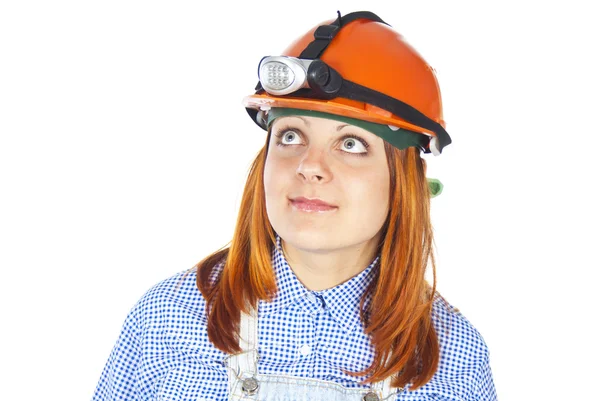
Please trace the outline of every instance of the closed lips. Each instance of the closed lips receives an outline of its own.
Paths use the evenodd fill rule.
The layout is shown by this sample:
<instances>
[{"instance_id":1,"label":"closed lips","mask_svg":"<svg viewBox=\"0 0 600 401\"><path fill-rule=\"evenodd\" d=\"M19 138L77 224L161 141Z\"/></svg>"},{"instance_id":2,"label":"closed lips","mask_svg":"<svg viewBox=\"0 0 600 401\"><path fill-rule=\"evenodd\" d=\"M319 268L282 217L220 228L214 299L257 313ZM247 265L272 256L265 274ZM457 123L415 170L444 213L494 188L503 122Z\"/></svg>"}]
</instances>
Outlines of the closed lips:
<instances>
[{"instance_id":1,"label":"closed lips","mask_svg":"<svg viewBox=\"0 0 600 401\"><path fill-rule=\"evenodd\" d=\"M315 199L310 199L302 197L298 197L296 198L289 199L293 202L296 203L301 203L309 205L320 206L333 207L337 207L317 198Z\"/></svg>"}]
</instances>

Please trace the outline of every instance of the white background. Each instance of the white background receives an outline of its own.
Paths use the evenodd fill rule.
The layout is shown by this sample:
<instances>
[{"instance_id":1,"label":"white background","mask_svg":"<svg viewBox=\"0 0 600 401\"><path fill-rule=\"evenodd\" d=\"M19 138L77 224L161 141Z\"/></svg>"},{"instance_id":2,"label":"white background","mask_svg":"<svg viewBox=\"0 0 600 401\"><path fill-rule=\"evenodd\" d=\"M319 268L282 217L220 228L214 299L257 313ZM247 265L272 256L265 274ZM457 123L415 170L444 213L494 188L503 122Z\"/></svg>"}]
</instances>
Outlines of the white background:
<instances>
[{"instance_id":1,"label":"white background","mask_svg":"<svg viewBox=\"0 0 600 401\"><path fill-rule=\"evenodd\" d=\"M200 1L104 1L5 1L0 4L0 218L1 398L9 400L89 400L127 312L150 286L194 264L230 240L248 165L264 142L265 135L247 116L240 99L253 92L259 58L276 54L311 27L342 12L372 10L404 36L437 71L444 102L444 114L453 142L439 158L428 154L429 174L445 183L444 193L431 201L437 247L438 289L481 331L491 351L491 363L500 400L594 399L600 357L592 324L599 320L594 295L597 279L599 138L598 117L599 70L597 17L584 2L521 1L473 2L388 1L216 2L202 6Z\"/></svg>"}]
</instances>

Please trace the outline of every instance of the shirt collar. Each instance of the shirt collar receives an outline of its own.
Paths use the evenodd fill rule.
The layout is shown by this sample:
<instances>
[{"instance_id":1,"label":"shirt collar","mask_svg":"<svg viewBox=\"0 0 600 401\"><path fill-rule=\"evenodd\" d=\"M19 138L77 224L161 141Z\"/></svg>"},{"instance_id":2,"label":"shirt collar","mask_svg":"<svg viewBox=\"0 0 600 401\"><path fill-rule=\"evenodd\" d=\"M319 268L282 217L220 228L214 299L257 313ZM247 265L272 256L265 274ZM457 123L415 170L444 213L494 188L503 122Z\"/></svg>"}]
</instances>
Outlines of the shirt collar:
<instances>
[{"instance_id":1,"label":"shirt collar","mask_svg":"<svg viewBox=\"0 0 600 401\"><path fill-rule=\"evenodd\" d=\"M345 332L350 332L361 322L360 313L360 299L372 281L376 272L376 266L379 261L379 255L361 272L347 281L327 290L315 291L308 290L298 279L285 258L281 244L281 237L277 235L277 241L272 253L272 264L275 272L277 288L277 293L272 301L260 301L258 311L259 317L285 308L311 293L321 297L324 302L326 310Z\"/></svg>"}]
</instances>

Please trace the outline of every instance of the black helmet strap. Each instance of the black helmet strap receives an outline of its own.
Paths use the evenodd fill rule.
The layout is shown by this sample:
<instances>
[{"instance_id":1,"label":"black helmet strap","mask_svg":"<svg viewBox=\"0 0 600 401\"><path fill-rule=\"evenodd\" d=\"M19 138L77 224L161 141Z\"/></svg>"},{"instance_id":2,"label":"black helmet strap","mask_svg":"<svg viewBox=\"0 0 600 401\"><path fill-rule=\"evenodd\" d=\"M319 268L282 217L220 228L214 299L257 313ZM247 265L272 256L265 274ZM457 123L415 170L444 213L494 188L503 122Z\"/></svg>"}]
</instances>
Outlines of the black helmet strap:
<instances>
[{"instance_id":1,"label":"black helmet strap","mask_svg":"<svg viewBox=\"0 0 600 401\"><path fill-rule=\"evenodd\" d=\"M358 19L367 19L389 25L374 13L366 11L353 12L342 17L338 10L338 19L328 25L322 25L317 28L314 33L314 39L302 52L298 58L303 59L318 59L342 27L344 25Z\"/></svg>"}]
</instances>

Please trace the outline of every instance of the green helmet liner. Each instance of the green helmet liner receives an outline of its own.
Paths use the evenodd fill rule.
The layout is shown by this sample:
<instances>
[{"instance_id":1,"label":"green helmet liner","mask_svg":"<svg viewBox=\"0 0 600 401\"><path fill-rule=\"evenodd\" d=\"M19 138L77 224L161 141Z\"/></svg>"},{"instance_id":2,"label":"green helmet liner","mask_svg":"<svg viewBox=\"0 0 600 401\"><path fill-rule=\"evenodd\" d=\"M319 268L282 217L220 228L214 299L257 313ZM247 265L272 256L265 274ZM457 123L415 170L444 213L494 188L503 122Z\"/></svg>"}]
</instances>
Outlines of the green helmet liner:
<instances>
[{"instance_id":1,"label":"green helmet liner","mask_svg":"<svg viewBox=\"0 0 600 401\"><path fill-rule=\"evenodd\" d=\"M267 114L267 129L269 129L273 121L277 118L285 116L301 115L306 116L331 119L359 127L371 132L400 150L410 147L417 147L424 151L429 139L424 135L401 128L391 129L390 126L366 121L358 119L317 111L289 108L271 108ZM440 195L443 189L443 184L437 179L427 178L429 186L430 192L432 198Z\"/></svg>"}]
</instances>

